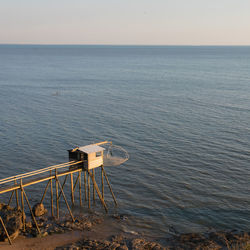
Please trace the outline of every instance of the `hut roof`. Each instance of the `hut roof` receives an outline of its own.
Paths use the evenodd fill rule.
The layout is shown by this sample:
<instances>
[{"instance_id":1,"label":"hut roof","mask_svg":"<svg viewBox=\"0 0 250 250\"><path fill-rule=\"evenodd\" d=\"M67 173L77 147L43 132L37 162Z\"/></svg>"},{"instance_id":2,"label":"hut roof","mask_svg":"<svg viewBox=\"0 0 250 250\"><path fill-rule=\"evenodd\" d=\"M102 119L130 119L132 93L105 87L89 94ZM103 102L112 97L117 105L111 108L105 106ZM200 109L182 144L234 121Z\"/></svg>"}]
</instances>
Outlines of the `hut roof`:
<instances>
[{"instance_id":1,"label":"hut roof","mask_svg":"<svg viewBox=\"0 0 250 250\"><path fill-rule=\"evenodd\" d=\"M105 150L104 148L97 145L89 145L80 147L79 148L78 150L85 153L89 154L91 153L103 151Z\"/></svg>"}]
</instances>

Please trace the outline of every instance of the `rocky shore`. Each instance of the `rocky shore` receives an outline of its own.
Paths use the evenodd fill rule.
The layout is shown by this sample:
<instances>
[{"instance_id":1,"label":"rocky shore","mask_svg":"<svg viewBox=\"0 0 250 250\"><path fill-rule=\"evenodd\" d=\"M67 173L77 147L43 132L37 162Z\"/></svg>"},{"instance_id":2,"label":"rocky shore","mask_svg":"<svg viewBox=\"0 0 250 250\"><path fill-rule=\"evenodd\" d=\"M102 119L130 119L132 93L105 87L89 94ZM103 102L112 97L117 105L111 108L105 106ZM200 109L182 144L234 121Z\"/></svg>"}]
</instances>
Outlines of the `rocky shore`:
<instances>
[{"instance_id":1,"label":"rocky shore","mask_svg":"<svg viewBox=\"0 0 250 250\"><path fill-rule=\"evenodd\" d=\"M35 238L39 239L39 245L40 249L62 249L66 250L91 249L113 249L122 250L133 249L137 250L142 249L153 249L157 250L164 249L177 249L181 250L192 249L228 249L232 250L241 249L246 249L250 250L250 232L231 231L225 232L215 232L180 234L177 233L156 239L143 236L139 234L133 234L115 231L108 233L103 233L106 229L102 227L103 221L103 217L95 213L84 215L78 214L74 223L67 215L63 219L57 220L46 215L46 210L39 204L33 207L33 211L36 215L37 221L41 234L39 234L33 222L28 217L25 226L25 230L23 230L22 217L21 211L0 203L0 215L4 222L12 240L16 239L12 248L8 249L35 249L37 244L30 244L19 246L18 238L22 237L28 242L30 238ZM66 245L62 240L63 236L70 232L79 232L78 237L70 238ZM117 215L113 215L109 218L117 223L122 223L123 216ZM0 230L0 241L6 241L8 240L1 225ZM54 245L41 245L50 237L55 237L50 239L55 240ZM0 248L7 249L7 242L3 245L0 244ZM61 238L56 242L56 235Z\"/></svg>"}]
</instances>

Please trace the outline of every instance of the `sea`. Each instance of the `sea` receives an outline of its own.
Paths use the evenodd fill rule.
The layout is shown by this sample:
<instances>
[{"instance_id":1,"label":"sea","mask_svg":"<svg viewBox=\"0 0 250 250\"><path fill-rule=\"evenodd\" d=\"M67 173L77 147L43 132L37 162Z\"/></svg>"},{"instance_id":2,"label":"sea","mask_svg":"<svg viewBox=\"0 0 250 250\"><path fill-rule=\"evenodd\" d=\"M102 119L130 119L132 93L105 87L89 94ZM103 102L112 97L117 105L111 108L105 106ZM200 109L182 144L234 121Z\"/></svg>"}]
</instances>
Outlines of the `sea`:
<instances>
[{"instance_id":1,"label":"sea","mask_svg":"<svg viewBox=\"0 0 250 250\"><path fill-rule=\"evenodd\" d=\"M120 166L106 167L106 171L118 202L119 207L115 208L108 188L105 186L105 194L110 214L121 214L123 231L138 232L150 235L164 235L171 233L203 232L214 230L250 230L250 46L127 46L95 45L0 45L0 179L10 176L50 166L68 161L68 149L106 140L112 141L114 145L120 146L128 152L129 160ZM42 186L36 185L26 191L32 204L42 195ZM106 214L97 200L96 205L91 204L91 211ZM89 212L85 204L83 208L76 206L85 213ZM50 203L49 195L45 202ZM2 196L0 202L6 202Z\"/></svg>"}]
</instances>

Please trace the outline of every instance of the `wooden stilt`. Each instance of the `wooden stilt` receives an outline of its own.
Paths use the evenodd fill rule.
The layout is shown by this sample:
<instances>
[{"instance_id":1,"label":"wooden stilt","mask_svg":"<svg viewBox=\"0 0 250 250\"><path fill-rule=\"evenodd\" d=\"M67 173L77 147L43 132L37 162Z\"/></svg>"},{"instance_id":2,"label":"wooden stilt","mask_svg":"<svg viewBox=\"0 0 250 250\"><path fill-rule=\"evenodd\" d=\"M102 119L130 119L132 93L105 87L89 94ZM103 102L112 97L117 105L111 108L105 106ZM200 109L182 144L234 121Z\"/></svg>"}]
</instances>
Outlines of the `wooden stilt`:
<instances>
[{"instance_id":1,"label":"wooden stilt","mask_svg":"<svg viewBox=\"0 0 250 250\"><path fill-rule=\"evenodd\" d=\"M74 186L73 179L73 174L72 173L70 174L71 180L71 195L72 207L74 204L74 195L73 184Z\"/></svg>"},{"instance_id":2,"label":"wooden stilt","mask_svg":"<svg viewBox=\"0 0 250 250\"><path fill-rule=\"evenodd\" d=\"M23 192L24 196L29 208L32 218L36 226L37 230L39 234L41 233L38 225L34 215L32 209L28 200L28 198L22 186L21 185L21 189Z\"/></svg>"},{"instance_id":3,"label":"wooden stilt","mask_svg":"<svg viewBox=\"0 0 250 250\"><path fill-rule=\"evenodd\" d=\"M104 200L104 179L103 168L101 168L101 176L102 190L102 197Z\"/></svg>"},{"instance_id":4,"label":"wooden stilt","mask_svg":"<svg viewBox=\"0 0 250 250\"><path fill-rule=\"evenodd\" d=\"M19 209L19 205L18 196L18 191L16 188L15 192L16 200L16 208ZM17 184L16 180L14 181L15 185Z\"/></svg>"},{"instance_id":5,"label":"wooden stilt","mask_svg":"<svg viewBox=\"0 0 250 250\"><path fill-rule=\"evenodd\" d=\"M88 207L90 210L90 176L88 171Z\"/></svg>"},{"instance_id":6,"label":"wooden stilt","mask_svg":"<svg viewBox=\"0 0 250 250\"><path fill-rule=\"evenodd\" d=\"M57 219L59 219L59 204L58 189L58 182L57 173L57 169L55 169L55 178L56 192L56 207L57 215Z\"/></svg>"},{"instance_id":7,"label":"wooden stilt","mask_svg":"<svg viewBox=\"0 0 250 250\"><path fill-rule=\"evenodd\" d=\"M92 174L88 171L88 173L90 176L92 180L93 184L94 185L98 195L104 207L106 212L108 211L106 204L101 195L100 191L96 182L95 179L94 179Z\"/></svg>"},{"instance_id":8,"label":"wooden stilt","mask_svg":"<svg viewBox=\"0 0 250 250\"><path fill-rule=\"evenodd\" d=\"M79 198L80 206L82 206L82 200L81 187L81 172L79 172Z\"/></svg>"},{"instance_id":9,"label":"wooden stilt","mask_svg":"<svg viewBox=\"0 0 250 250\"><path fill-rule=\"evenodd\" d=\"M73 188L73 192L75 192L75 189L77 185L77 183L79 179L79 172L78 175Z\"/></svg>"},{"instance_id":10,"label":"wooden stilt","mask_svg":"<svg viewBox=\"0 0 250 250\"><path fill-rule=\"evenodd\" d=\"M53 202L53 182L51 178L50 182L51 186L50 190L51 188L51 216L54 217L54 213ZM52 177L52 172L50 169L50 174Z\"/></svg>"},{"instance_id":11,"label":"wooden stilt","mask_svg":"<svg viewBox=\"0 0 250 250\"><path fill-rule=\"evenodd\" d=\"M95 186L93 183L93 202L95 205ZM95 181L95 171L93 168L92 173L93 178Z\"/></svg>"},{"instance_id":12,"label":"wooden stilt","mask_svg":"<svg viewBox=\"0 0 250 250\"><path fill-rule=\"evenodd\" d=\"M118 205L114 194L113 192L110 184L107 176L103 166L101 166L103 170L104 175L108 185L113 198L114 202L116 206Z\"/></svg>"},{"instance_id":13,"label":"wooden stilt","mask_svg":"<svg viewBox=\"0 0 250 250\"><path fill-rule=\"evenodd\" d=\"M10 245L12 245L12 243L9 235L4 223L0 215L0 221L3 228L8 239Z\"/></svg>"},{"instance_id":14,"label":"wooden stilt","mask_svg":"<svg viewBox=\"0 0 250 250\"><path fill-rule=\"evenodd\" d=\"M68 175L66 175L64 181L62 185L62 189L63 189L67 179ZM59 201L62 193L63 192L60 192L58 200L59 198Z\"/></svg>"},{"instance_id":15,"label":"wooden stilt","mask_svg":"<svg viewBox=\"0 0 250 250\"><path fill-rule=\"evenodd\" d=\"M25 215L24 206L23 191L21 187L22 187L22 178L20 181L21 196L22 211L22 215L23 229L24 233L25 231Z\"/></svg>"},{"instance_id":16,"label":"wooden stilt","mask_svg":"<svg viewBox=\"0 0 250 250\"><path fill-rule=\"evenodd\" d=\"M15 191L12 191L8 204L9 206L11 202Z\"/></svg>"},{"instance_id":17,"label":"wooden stilt","mask_svg":"<svg viewBox=\"0 0 250 250\"><path fill-rule=\"evenodd\" d=\"M52 180L49 180L44 191L42 198L40 202L41 203L42 203L44 199L48 188L51 181Z\"/></svg>"},{"instance_id":18,"label":"wooden stilt","mask_svg":"<svg viewBox=\"0 0 250 250\"><path fill-rule=\"evenodd\" d=\"M61 192L65 201L66 204L69 212L71 216L73 223L75 220L72 213L68 203L65 195L61 185L57 177L56 178L58 182L59 187L61 190Z\"/></svg>"},{"instance_id":19,"label":"wooden stilt","mask_svg":"<svg viewBox=\"0 0 250 250\"><path fill-rule=\"evenodd\" d=\"M87 185L86 174L86 170L84 170L84 185L85 197L85 201L87 201Z\"/></svg>"}]
</instances>

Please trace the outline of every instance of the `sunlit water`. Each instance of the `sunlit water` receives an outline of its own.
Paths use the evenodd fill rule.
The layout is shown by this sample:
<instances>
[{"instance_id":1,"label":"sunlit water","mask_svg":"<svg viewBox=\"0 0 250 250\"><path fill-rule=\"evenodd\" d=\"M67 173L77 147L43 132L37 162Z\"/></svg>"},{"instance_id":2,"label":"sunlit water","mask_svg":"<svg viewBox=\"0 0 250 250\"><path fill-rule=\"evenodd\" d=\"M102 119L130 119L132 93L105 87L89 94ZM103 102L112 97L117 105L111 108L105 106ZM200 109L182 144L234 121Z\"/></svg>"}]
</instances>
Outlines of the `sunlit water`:
<instances>
[{"instance_id":1,"label":"sunlit water","mask_svg":"<svg viewBox=\"0 0 250 250\"><path fill-rule=\"evenodd\" d=\"M172 228L180 232L203 231L213 229L235 229L250 230L250 47L168 47L82 46L12 46L0 45L0 52L0 178L68 161L67 149L104 140L112 140L114 144L124 147L130 153L130 160L120 167L111 167L106 169L119 203L118 209L111 211L125 214L129 218L124 226L128 230L164 235ZM27 192L33 195L30 201L36 201L41 195L41 186L35 186ZM105 189L106 197L109 207L113 207L112 198Z\"/></svg>"}]
</instances>

